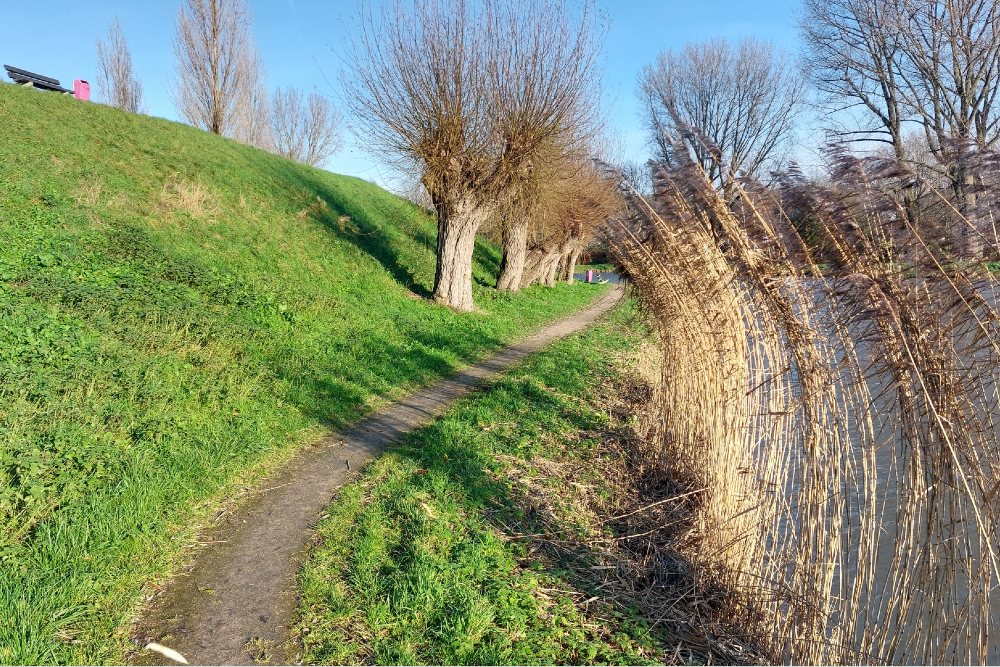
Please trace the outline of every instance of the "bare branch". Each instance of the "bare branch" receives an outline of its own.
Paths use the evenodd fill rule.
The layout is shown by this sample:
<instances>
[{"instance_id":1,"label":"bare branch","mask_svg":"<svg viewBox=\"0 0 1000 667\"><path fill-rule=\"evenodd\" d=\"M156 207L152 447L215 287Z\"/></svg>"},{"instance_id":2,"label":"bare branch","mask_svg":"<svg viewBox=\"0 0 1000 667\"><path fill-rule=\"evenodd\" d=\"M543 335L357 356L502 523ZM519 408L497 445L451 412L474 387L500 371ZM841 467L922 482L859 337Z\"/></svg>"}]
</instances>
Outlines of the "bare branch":
<instances>
[{"instance_id":1,"label":"bare branch","mask_svg":"<svg viewBox=\"0 0 1000 667\"><path fill-rule=\"evenodd\" d=\"M106 40L97 40L98 65L97 88L102 99L109 105L134 113L143 113L145 109L142 100L142 85L135 75L130 51L119 21L116 17L110 26Z\"/></svg>"},{"instance_id":2,"label":"bare branch","mask_svg":"<svg viewBox=\"0 0 1000 667\"><path fill-rule=\"evenodd\" d=\"M640 90L646 106L647 123L661 158L672 161L671 153L679 148L691 152L717 186L728 191L734 177L755 177L790 138L795 117L801 106L804 86L800 75L769 45L747 38L734 47L722 40L687 45L681 52L663 51L654 65L646 67L640 79Z\"/></svg>"},{"instance_id":3,"label":"bare branch","mask_svg":"<svg viewBox=\"0 0 1000 667\"><path fill-rule=\"evenodd\" d=\"M315 166L320 165L341 148L341 117L326 97L314 91L306 97L297 88L278 89L272 96L270 121L275 151L280 155Z\"/></svg>"}]
</instances>

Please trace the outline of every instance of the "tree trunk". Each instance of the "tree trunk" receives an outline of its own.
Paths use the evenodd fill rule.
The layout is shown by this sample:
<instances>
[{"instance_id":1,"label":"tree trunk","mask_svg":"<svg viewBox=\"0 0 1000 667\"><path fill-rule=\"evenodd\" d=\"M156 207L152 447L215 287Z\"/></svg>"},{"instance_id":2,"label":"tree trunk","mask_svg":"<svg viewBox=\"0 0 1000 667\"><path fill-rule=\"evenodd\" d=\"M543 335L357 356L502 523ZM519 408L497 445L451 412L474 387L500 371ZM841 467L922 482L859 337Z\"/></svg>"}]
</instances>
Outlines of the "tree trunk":
<instances>
[{"instance_id":1,"label":"tree trunk","mask_svg":"<svg viewBox=\"0 0 1000 667\"><path fill-rule=\"evenodd\" d=\"M544 265L546 254L543 250L534 249L528 252L521 281L521 288L527 287L541 280L544 270Z\"/></svg>"},{"instance_id":2,"label":"tree trunk","mask_svg":"<svg viewBox=\"0 0 1000 667\"><path fill-rule=\"evenodd\" d=\"M558 248L559 253L557 279L561 282L573 283L573 274L576 258L579 254L580 250L580 243L572 237Z\"/></svg>"},{"instance_id":3,"label":"tree trunk","mask_svg":"<svg viewBox=\"0 0 1000 667\"><path fill-rule=\"evenodd\" d=\"M519 291L527 259L527 246L528 226L526 222L510 226L504 229L502 241L503 256L497 283L497 289L515 292Z\"/></svg>"},{"instance_id":4,"label":"tree trunk","mask_svg":"<svg viewBox=\"0 0 1000 667\"><path fill-rule=\"evenodd\" d=\"M545 274L545 286L550 287L554 287L556 283L560 262L561 255L557 252L554 252L549 255Z\"/></svg>"},{"instance_id":5,"label":"tree trunk","mask_svg":"<svg viewBox=\"0 0 1000 667\"><path fill-rule=\"evenodd\" d=\"M571 251L567 261L566 273L567 273L565 280L568 284L573 284L575 280L575 268L583 248L576 246Z\"/></svg>"},{"instance_id":6,"label":"tree trunk","mask_svg":"<svg viewBox=\"0 0 1000 667\"><path fill-rule=\"evenodd\" d=\"M958 163L952 170L952 186L961 216L957 223L959 227L958 238L959 252L963 258L977 261L982 259L983 253L982 240L979 233L974 227L974 216L971 212L976 203L976 195L970 191L974 183L973 176L962 162L963 157L959 157Z\"/></svg>"},{"instance_id":7,"label":"tree trunk","mask_svg":"<svg viewBox=\"0 0 1000 667\"><path fill-rule=\"evenodd\" d=\"M537 249L530 251L521 283L522 288L535 284L548 284L549 274L558 268L558 264L559 254L557 250Z\"/></svg>"},{"instance_id":8,"label":"tree trunk","mask_svg":"<svg viewBox=\"0 0 1000 667\"><path fill-rule=\"evenodd\" d=\"M472 262L477 231L487 216L488 212L464 200L449 209L439 210L438 217L437 262L433 295L434 300L461 312L467 312L474 309L472 293Z\"/></svg>"},{"instance_id":9,"label":"tree trunk","mask_svg":"<svg viewBox=\"0 0 1000 667\"><path fill-rule=\"evenodd\" d=\"M565 252L561 254L558 262L558 266L556 276L557 281L565 283L567 275L569 262L569 252Z\"/></svg>"}]
</instances>

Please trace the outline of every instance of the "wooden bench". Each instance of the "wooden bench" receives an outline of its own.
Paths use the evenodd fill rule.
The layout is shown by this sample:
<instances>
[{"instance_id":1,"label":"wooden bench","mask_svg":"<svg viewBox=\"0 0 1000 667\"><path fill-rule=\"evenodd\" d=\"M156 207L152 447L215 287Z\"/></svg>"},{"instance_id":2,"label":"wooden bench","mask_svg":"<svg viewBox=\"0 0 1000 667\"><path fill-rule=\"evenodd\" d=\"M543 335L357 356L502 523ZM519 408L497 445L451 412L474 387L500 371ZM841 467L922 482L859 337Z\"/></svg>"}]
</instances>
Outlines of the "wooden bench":
<instances>
[{"instance_id":1,"label":"wooden bench","mask_svg":"<svg viewBox=\"0 0 1000 667\"><path fill-rule=\"evenodd\" d=\"M58 80L8 65L4 65L7 74L14 83L31 87L46 91L51 91L66 94L73 94L73 91L63 88Z\"/></svg>"}]
</instances>

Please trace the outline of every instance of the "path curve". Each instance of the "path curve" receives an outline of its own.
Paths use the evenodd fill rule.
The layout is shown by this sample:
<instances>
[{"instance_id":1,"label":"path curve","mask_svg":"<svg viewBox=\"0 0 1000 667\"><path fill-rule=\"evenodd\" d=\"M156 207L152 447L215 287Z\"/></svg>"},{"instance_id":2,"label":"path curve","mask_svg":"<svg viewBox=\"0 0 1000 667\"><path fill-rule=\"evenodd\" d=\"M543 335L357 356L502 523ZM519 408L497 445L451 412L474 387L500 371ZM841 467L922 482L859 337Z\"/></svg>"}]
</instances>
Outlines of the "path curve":
<instances>
[{"instance_id":1,"label":"path curve","mask_svg":"<svg viewBox=\"0 0 1000 667\"><path fill-rule=\"evenodd\" d=\"M193 567L170 582L164 592L152 600L133 638L142 646L154 641L180 652L191 664L250 664L261 659L262 649L268 662L286 665L295 660L294 648L288 640L297 609L297 578L315 522L339 489L369 461L411 430L427 424L458 399L536 351L558 339L584 329L613 308L622 299L623 289L616 286L599 297L590 307L548 325L529 338L501 350L489 358L383 408L343 432L331 436L297 454L287 465L260 485L264 489L229 518L209 529L203 541L208 544L196 555ZM145 649L133 657L136 664L176 664L156 653Z\"/></svg>"}]
</instances>

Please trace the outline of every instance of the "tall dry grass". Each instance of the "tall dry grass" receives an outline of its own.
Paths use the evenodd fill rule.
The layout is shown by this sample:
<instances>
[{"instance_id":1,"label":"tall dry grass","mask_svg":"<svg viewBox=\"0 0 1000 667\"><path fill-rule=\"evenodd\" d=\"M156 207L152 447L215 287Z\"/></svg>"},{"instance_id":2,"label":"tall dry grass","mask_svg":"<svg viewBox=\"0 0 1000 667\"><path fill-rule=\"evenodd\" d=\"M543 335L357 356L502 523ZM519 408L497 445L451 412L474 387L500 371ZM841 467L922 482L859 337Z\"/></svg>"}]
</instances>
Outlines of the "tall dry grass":
<instances>
[{"instance_id":1,"label":"tall dry grass","mask_svg":"<svg viewBox=\"0 0 1000 667\"><path fill-rule=\"evenodd\" d=\"M1000 515L1000 447L998 443L1000 352L996 283L981 267L954 258L940 229L957 225L992 231L990 187L980 190L979 209L954 207L946 196L895 165L832 152L830 183L814 184L793 171L768 188L742 184L737 205L727 207L698 166L685 164L655 169L655 195L644 198L625 186L629 213L609 223L608 238L656 324L663 357L662 380L656 399L660 454L675 476L700 489L697 527L684 547L703 575L731 591L733 617L754 633L773 662L812 664L885 663L983 663L1000 659L994 626L1000 613L998 542Z\"/></svg>"}]
</instances>

